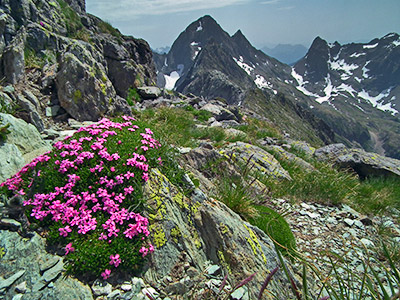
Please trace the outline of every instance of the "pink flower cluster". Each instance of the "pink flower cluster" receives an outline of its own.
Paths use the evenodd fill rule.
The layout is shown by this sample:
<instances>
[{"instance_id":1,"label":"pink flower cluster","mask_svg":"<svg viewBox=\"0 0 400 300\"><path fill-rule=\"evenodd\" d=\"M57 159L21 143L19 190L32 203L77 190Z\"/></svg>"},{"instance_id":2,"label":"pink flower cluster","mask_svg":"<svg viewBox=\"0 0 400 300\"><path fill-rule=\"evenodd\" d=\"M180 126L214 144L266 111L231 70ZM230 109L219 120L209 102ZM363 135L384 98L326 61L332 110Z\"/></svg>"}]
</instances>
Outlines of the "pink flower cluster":
<instances>
[{"instance_id":1,"label":"pink flower cluster","mask_svg":"<svg viewBox=\"0 0 400 300\"><path fill-rule=\"evenodd\" d=\"M121 161L120 153L110 153L107 147L108 137L117 136L122 130L127 129L131 134L140 128L133 124L134 118L123 116L124 123L113 122L105 118L93 125L80 128L78 132L84 132L88 135L76 139L72 137L54 144L55 151L40 156L24 167L14 176L0 184L0 186L21 195L25 194L24 188L30 188L33 184L35 179L43 175L44 171L35 171L36 176L29 176L36 167L52 160L55 169L65 178L65 184L57 187L47 193L35 193L32 198L25 200L23 205L32 207L31 216L39 220L49 217L54 221L64 224L59 229L60 236L67 237L74 229L80 234L86 234L97 229L102 229L98 240L104 240L109 243L122 232L125 237L129 239L141 236L143 241L149 234L148 219L123 207L124 202L131 197L134 189L129 182L132 178L136 178L135 172L142 173L140 178L147 182L149 175L149 166L145 155L134 152L130 153L126 161ZM144 133L140 133L143 152L160 147L160 143L152 137L153 133L150 129L146 128ZM87 167L94 181L93 186L84 187L85 183L75 172L81 168ZM117 268L121 262L120 254L110 255L110 264ZM149 244L139 250L143 257L154 250L153 245ZM96 216L98 212L109 217L103 224L99 224ZM75 250L70 242L65 248L66 255ZM111 271L107 269L101 275L105 280L110 276ZM118 165L124 165L124 172L118 171ZM161 157L157 160L161 165ZM97 163L90 163L93 159ZM120 145L120 140L115 144Z\"/></svg>"},{"instance_id":2,"label":"pink flower cluster","mask_svg":"<svg viewBox=\"0 0 400 300\"><path fill-rule=\"evenodd\" d=\"M111 273L111 270L107 269L105 271L101 273L102 278L105 280L109 278Z\"/></svg>"},{"instance_id":3,"label":"pink flower cluster","mask_svg":"<svg viewBox=\"0 0 400 300\"><path fill-rule=\"evenodd\" d=\"M116 255L112 255L110 256L110 260L109 264L111 265L115 265L113 266L118 267L121 262L120 255L118 254L114 254Z\"/></svg>"}]
</instances>

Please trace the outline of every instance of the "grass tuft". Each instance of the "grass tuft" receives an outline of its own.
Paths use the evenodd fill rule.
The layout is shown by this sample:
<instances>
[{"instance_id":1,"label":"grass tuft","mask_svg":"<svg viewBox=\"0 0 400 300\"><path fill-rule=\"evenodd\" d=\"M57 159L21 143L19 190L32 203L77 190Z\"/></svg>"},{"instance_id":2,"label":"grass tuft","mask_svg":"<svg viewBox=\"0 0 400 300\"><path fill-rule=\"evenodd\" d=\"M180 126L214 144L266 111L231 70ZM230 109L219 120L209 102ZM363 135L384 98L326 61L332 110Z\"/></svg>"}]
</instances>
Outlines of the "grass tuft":
<instances>
[{"instance_id":1,"label":"grass tuft","mask_svg":"<svg viewBox=\"0 0 400 300\"><path fill-rule=\"evenodd\" d=\"M258 212L258 216L249 220L252 225L256 226L265 232L273 241L277 247L277 249L285 255L294 254L296 249L296 243L295 238L289 226L284 217L272 209L265 206L258 205L254 206Z\"/></svg>"}]
</instances>

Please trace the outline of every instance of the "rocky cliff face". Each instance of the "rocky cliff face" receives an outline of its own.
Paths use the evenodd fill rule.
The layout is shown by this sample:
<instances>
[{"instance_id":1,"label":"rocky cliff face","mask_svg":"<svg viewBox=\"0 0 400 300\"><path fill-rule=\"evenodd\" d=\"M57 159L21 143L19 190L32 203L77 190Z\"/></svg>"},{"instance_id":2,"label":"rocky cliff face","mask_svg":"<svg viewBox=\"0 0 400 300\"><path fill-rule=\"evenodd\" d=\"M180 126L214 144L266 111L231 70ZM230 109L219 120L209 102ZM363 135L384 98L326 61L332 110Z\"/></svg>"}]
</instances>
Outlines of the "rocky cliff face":
<instances>
[{"instance_id":1,"label":"rocky cliff face","mask_svg":"<svg viewBox=\"0 0 400 300\"><path fill-rule=\"evenodd\" d=\"M44 116L65 120L70 117L80 120L97 120L104 115L120 112L129 113L129 107L124 99L129 89L154 83L155 79L155 72L150 49L145 41L124 36L105 22L85 12L85 2L80 0L36 1L22 1L3 1L0 6L1 11L0 34L0 73L6 83L13 84L15 91L7 95L17 102L23 91L28 91L36 97L37 101L35 108L19 103L23 110L19 113L29 122L34 123L39 130L43 131L49 121Z\"/></svg>"}]
</instances>

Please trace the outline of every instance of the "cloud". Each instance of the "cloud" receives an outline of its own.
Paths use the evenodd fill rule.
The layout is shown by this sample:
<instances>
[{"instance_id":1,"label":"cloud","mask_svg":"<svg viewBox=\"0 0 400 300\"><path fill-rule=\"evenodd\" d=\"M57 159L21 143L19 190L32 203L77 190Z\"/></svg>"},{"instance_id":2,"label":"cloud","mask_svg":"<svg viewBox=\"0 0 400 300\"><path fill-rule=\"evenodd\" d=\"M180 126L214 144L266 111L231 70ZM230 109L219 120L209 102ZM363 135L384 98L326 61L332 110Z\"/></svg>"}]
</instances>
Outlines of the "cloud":
<instances>
[{"instance_id":1,"label":"cloud","mask_svg":"<svg viewBox=\"0 0 400 300\"><path fill-rule=\"evenodd\" d=\"M280 0L270 0L268 1L264 1L259 4L262 4L267 5L276 4L282 1Z\"/></svg>"},{"instance_id":2,"label":"cloud","mask_svg":"<svg viewBox=\"0 0 400 300\"><path fill-rule=\"evenodd\" d=\"M87 10L92 13L106 19L126 19L149 15L161 15L205 9L219 8L228 6L248 3L251 0L217 0L219 1L211 0L112 0L114 1L106 0L86 0Z\"/></svg>"},{"instance_id":3,"label":"cloud","mask_svg":"<svg viewBox=\"0 0 400 300\"><path fill-rule=\"evenodd\" d=\"M286 6L278 8L280 10L291 10L295 8L295 6Z\"/></svg>"}]
</instances>

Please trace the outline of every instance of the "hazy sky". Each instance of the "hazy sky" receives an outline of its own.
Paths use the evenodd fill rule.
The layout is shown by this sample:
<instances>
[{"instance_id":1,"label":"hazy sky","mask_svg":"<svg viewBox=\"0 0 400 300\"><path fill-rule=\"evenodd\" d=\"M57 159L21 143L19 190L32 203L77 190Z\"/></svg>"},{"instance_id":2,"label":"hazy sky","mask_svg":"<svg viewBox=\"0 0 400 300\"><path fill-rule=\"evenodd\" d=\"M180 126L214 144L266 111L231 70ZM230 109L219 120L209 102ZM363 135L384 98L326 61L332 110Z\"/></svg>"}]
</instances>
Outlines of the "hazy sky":
<instances>
[{"instance_id":1,"label":"hazy sky","mask_svg":"<svg viewBox=\"0 0 400 300\"><path fill-rule=\"evenodd\" d=\"M376 37L381 37L390 32L400 33L400 0L86 0L87 11L109 22L123 33L147 40L152 48L170 46L177 37L190 23L207 14L212 16L231 36L240 28L253 45L259 48L283 43L294 44L302 44L308 47L317 35L330 42L337 41L342 44L352 42L367 42Z\"/></svg>"}]
</instances>

